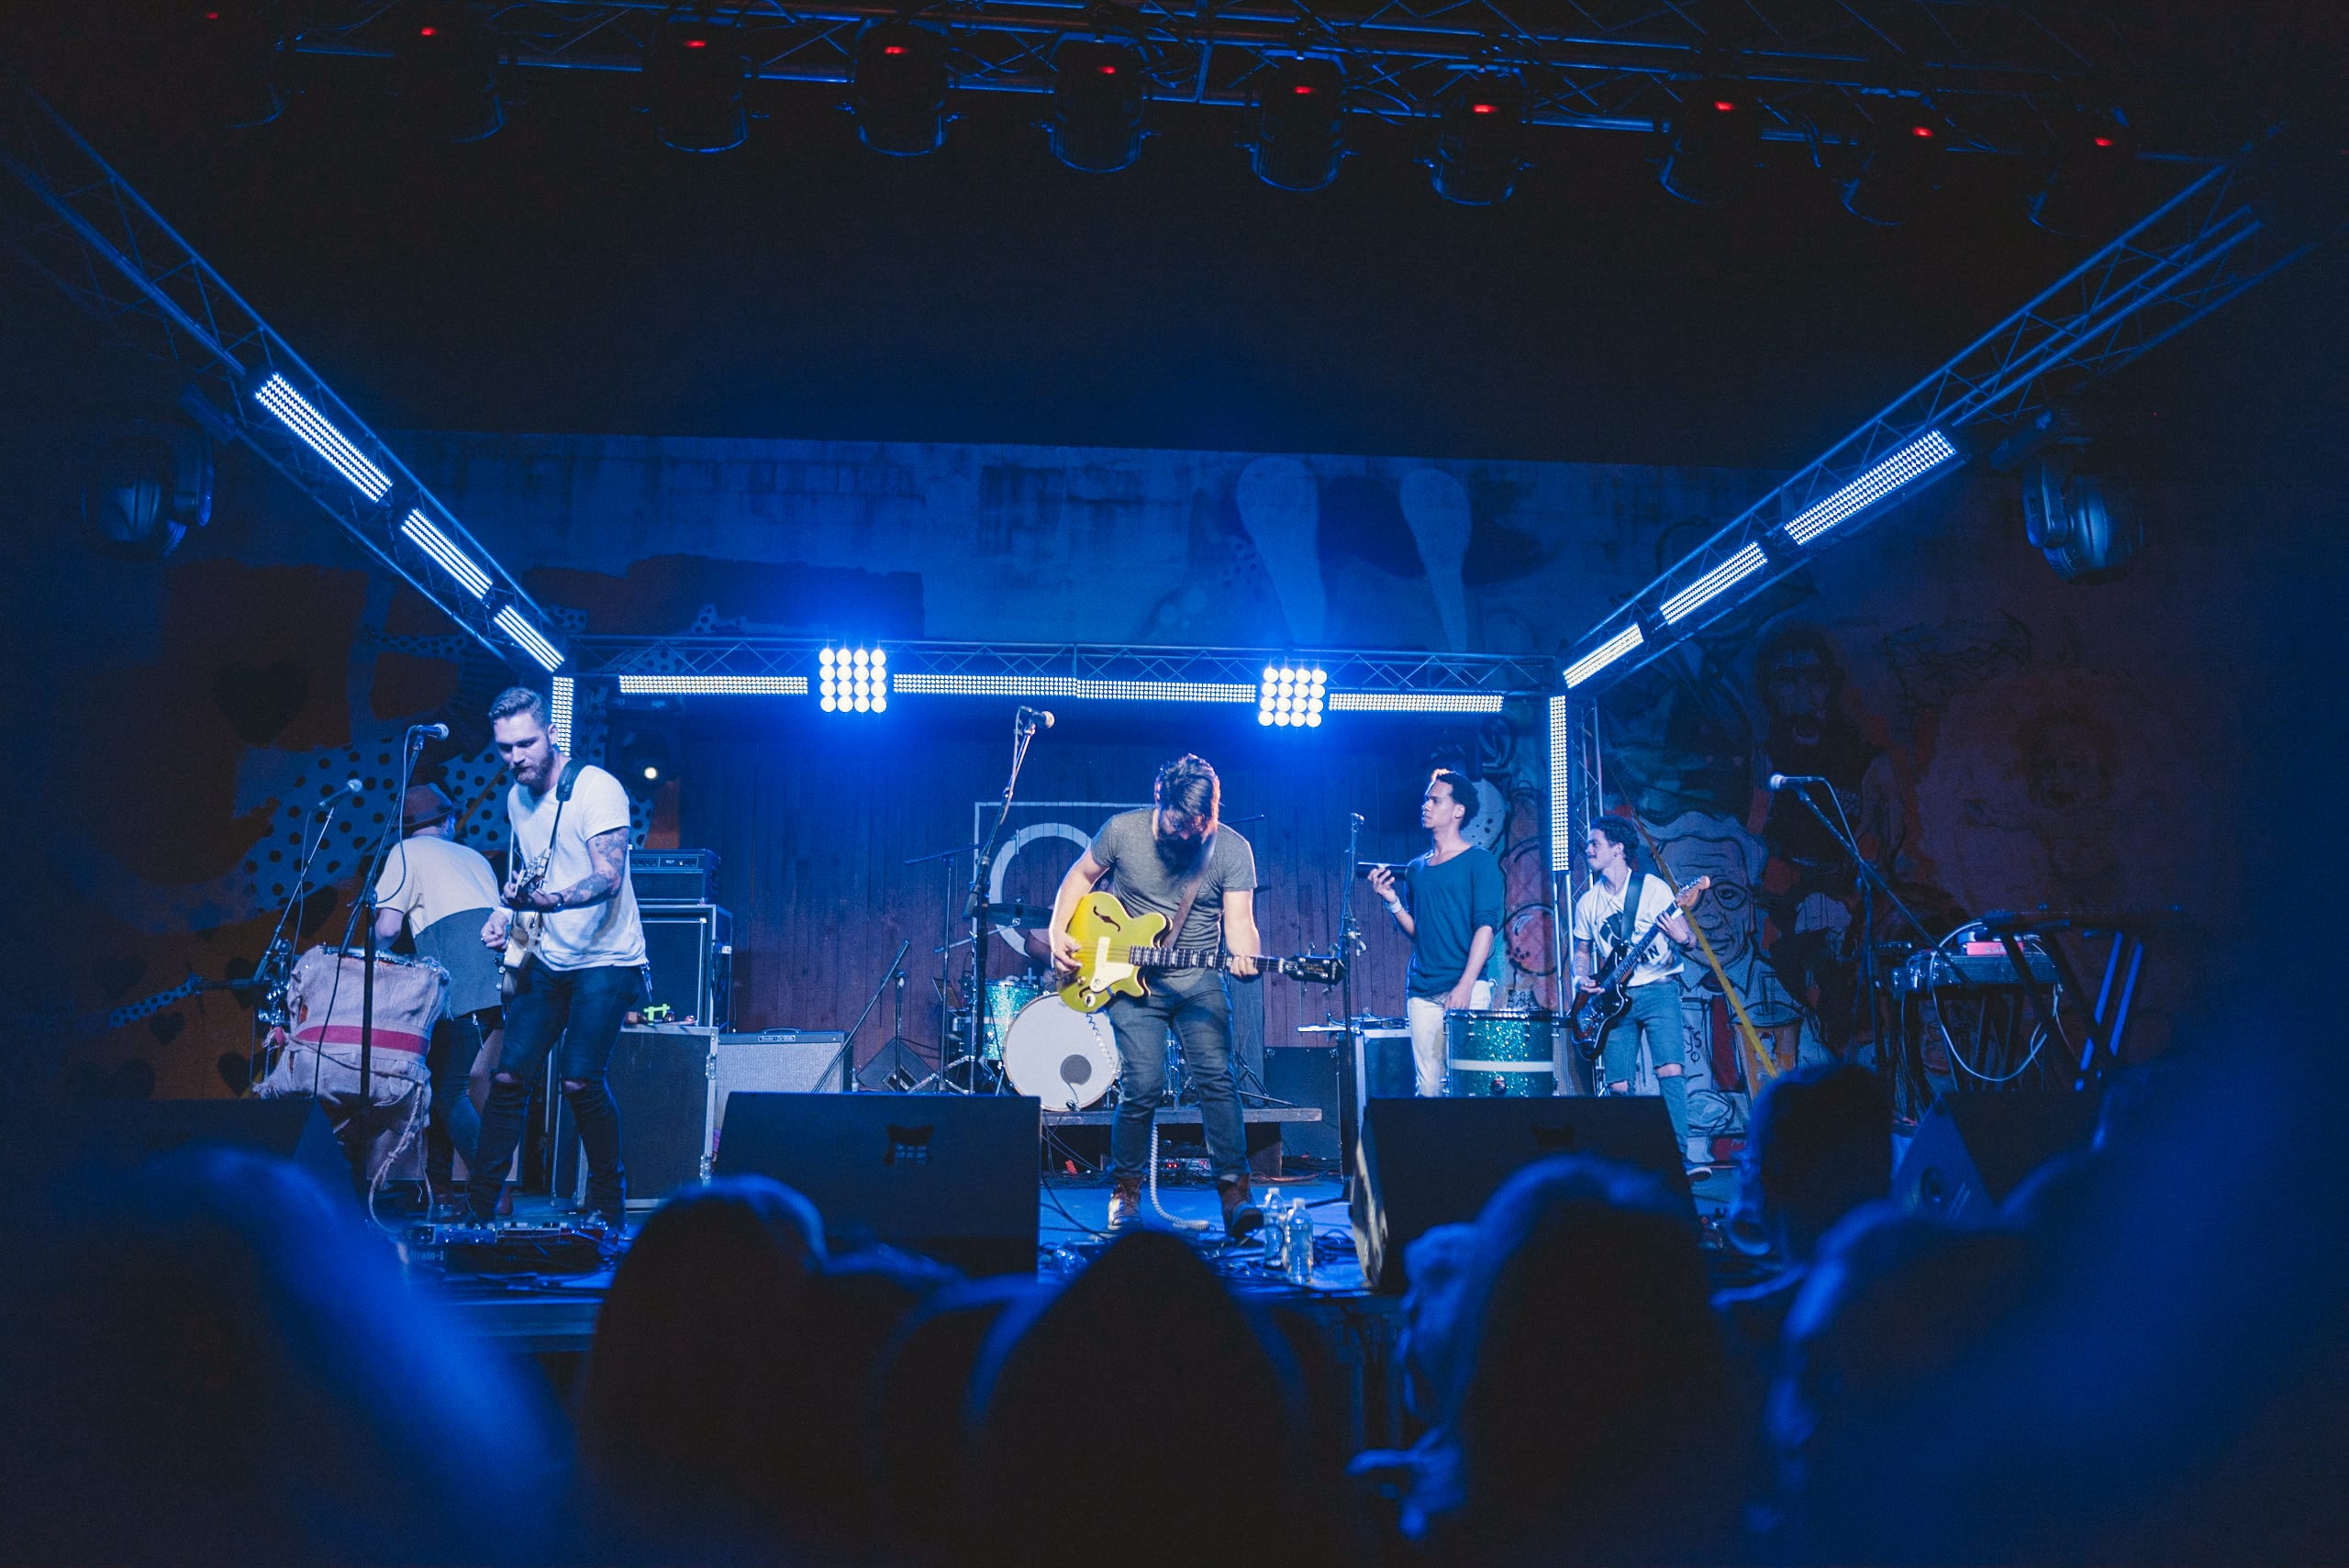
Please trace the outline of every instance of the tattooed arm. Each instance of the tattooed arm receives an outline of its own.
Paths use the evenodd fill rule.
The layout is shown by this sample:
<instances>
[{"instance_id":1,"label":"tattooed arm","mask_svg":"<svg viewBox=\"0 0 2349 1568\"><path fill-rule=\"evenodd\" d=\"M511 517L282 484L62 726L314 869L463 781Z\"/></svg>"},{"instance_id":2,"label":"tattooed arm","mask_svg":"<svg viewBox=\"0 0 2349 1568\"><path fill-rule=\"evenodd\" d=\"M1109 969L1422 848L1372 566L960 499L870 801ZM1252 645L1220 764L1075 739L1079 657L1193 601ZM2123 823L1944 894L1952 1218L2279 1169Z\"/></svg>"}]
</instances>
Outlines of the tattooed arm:
<instances>
[{"instance_id":1,"label":"tattooed arm","mask_svg":"<svg viewBox=\"0 0 2349 1568\"><path fill-rule=\"evenodd\" d=\"M616 895L626 878L629 846L627 828L616 828L590 837L585 842L592 866L591 874L563 888L540 890L530 900L532 906L543 910L575 908L605 902Z\"/></svg>"}]
</instances>

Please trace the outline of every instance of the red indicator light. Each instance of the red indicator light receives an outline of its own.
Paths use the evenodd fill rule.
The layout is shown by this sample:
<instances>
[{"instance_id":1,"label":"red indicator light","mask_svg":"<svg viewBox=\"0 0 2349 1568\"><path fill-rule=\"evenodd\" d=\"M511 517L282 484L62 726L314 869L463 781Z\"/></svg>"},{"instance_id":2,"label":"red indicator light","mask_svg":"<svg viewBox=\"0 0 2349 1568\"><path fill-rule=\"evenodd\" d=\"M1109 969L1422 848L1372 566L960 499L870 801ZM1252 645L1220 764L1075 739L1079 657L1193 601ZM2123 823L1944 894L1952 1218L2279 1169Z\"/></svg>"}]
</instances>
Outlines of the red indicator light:
<instances>
[{"instance_id":1,"label":"red indicator light","mask_svg":"<svg viewBox=\"0 0 2349 1568\"><path fill-rule=\"evenodd\" d=\"M221 13L217 10L205 12L205 20L215 21L220 19Z\"/></svg>"},{"instance_id":2,"label":"red indicator light","mask_svg":"<svg viewBox=\"0 0 2349 1568\"><path fill-rule=\"evenodd\" d=\"M2116 145L2113 138L2099 136L2093 139L2093 144L2099 149L2108 149Z\"/></svg>"},{"instance_id":3,"label":"red indicator light","mask_svg":"<svg viewBox=\"0 0 2349 1568\"><path fill-rule=\"evenodd\" d=\"M1495 106L1488 103L1475 103L1471 105L1471 112L1477 115L1488 115L1496 112Z\"/></svg>"},{"instance_id":4,"label":"red indicator light","mask_svg":"<svg viewBox=\"0 0 2349 1568\"><path fill-rule=\"evenodd\" d=\"M883 46L883 53L886 56L900 56L906 53L906 47L902 45L891 44Z\"/></svg>"},{"instance_id":5,"label":"red indicator light","mask_svg":"<svg viewBox=\"0 0 2349 1568\"><path fill-rule=\"evenodd\" d=\"M436 36L439 29L433 26L427 25L419 28L419 36L429 38Z\"/></svg>"},{"instance_id":6,"label":"red indicator light","mask_svg":"<svg viewBox=\"0 0 2349 1568\"><path fill-rule=\"evenodd\" d=\"M1735 112L1737 106L1732 100L1720 99L1713 101L1712 106L1719 112L1725 113Z\"/></svg>"},{"instance_id":7,"label":"red indicator light","mask_svg":"<svg viewBox=\"0 0 2349 1568\"><path fill-rule=\"evenodd\" d=\"M1107 75L1115 75L1119 70L1115 65L1104 64L1097 67L1099 73Z\"/></svg>"},{"instance_id":8,"label":"red indicator light","mask_svg":"<svg viewBox=\"0 0 2349 1568\"><path fill-rule=\"evenodd\" d=\"M1314 92L1314 88L1309 84L1300 83L1293 87L1294 94L1297 95L1309 95Z\"/></svg>"},{"instance_id":9,"label":"red indicator light","mask_svg":"<svg viewBox=\"0 0 2349 1568\"><path fill-rule=\"evenodd\" d=\"M1911 126L1911 135L1920 139L1931 139L1934 134L1932 128L1922 125Z\"/></svg>"},{"instance_id":10,"label":"red indicator light","mask_svg":"<svg viewBox=\"0 0 2349 1568\"><path fill-rule=\"evenodd\" d=\"M690 50L700 50L707 47L707 41L703 39L689 39L685 40L685 47Z\"/></svg>"}]
</instances>

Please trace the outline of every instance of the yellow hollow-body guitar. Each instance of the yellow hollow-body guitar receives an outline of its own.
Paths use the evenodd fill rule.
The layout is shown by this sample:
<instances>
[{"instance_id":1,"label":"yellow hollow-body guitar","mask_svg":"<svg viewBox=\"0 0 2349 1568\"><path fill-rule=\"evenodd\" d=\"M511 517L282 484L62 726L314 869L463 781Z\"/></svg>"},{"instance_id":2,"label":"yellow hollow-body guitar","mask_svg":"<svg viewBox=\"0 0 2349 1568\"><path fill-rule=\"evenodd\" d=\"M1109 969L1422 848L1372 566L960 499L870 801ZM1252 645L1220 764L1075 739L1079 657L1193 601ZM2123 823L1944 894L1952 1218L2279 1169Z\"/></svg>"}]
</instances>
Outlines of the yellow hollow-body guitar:
<instances>
[{"instance_id":1,"label":"yellow hollow-body guitar","mask_svg":"<svg viewBox=\"0 0 2349 1568\"><path fill-rule=\"evenodd\" d=\"M1070 932L1078 948L1076 975L1058 992L1064 1004L1083 1013L1097 1012L1119 994L1139 998L1148 993L1141 973L1147 970L1230 968L1230 954L1159 946L1167 928L1167 917L1157 913L1130 913L1113 894L1097 891L1082 896L1070 920ZM1343 978L1344 962L1336 956L1309 955L1298 957L1258 957L1258 971L1317 984L1336 984Z\"/></svg>"}]
</instances>

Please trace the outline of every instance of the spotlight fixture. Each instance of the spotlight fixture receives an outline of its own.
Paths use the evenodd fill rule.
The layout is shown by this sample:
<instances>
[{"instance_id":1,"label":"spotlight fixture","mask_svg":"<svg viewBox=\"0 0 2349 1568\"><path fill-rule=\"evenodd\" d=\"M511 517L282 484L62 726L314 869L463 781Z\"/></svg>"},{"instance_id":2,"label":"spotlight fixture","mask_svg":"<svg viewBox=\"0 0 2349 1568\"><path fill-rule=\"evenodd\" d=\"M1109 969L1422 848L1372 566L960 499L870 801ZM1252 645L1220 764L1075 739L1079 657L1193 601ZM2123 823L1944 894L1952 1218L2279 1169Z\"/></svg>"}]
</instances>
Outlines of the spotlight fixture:
<instances>
[{"instance_id":1,"label":"spotlight fixture","mask_svg":"<svg viewBox=\"0 0 2349 1568\"><path fill-rule=\"evenodd\" d=\"M392 72L397 118L409 134L425 140L462 143L484 139L501 128L505 118L497 82L498 47L484 20L462 4L417 3L401 6L394 12Z\"/></svg>"},{"instance_id":2,"label":"spotlight fixture","mask_svg":"<svg viewBox=\"0 0 2349 1568\"><path fill-rule=\"evenodd\" d=\"M79 504L80 519L86 541L101 553L129 560L156 561L171 553L191 530L207 524L213 499L214 463L210 442L201 430L183 421L153 422L137 419L100 435L84 461Z\"/></svg>"},{"instance_id":3,"label":"spotlight fixture","mask_svg":"<svg viewBox=\"0 0 2349 1568\"><path fill-rule=\"evenodd\" d=\"M857 39L851 63L850 106L855 117L860 141L874 150L895 156L916 156L936 151L943 145L949 117L945 111L949 82L945 38L934 29L894 19L872 25Z\"/></svg>"},{"instance_id":4,"label":"spotlight fixture","mask_svg":"<svg viewBox=\"0 0 2349 1568\"><path fill-rule=\"evenodd\" d=\"M2072 454L2060 450L2034 459L2022 474L2026 539L2067 582L2085 584L2113 581L2126 574L2143 542L2143 521L2132 495L2096 474L2081 471Z\"/></svg>"},{"instance_id":5,"label":"spotlight fixture","mask_svg":"<svg viewBox=\"0 0 2349 1568\"><path fill-rule=\"evenodd\" d=\"M2043 175L2028 206L2031 222L2049 231L2073 237L2101 238L2118 230L2139 213L2135 138L2116 114L2078 113L2058 117L2052 126Z\"/></svg>"},{"instance_id":6,"label":"spotlight fixture","mask_svg":"<svg viewBox=\"0 0 2349 1568\"><path fill-rule=\"evenodd\" d=\"M1264 182L1280 189L1301 192L1319 190L1333 183L1346 152L1341 134L1344 81L1336 63L1313 58L1273 62L1258 74L1253 106L1253 140L1249 144L1252 172Z\"/></svg>"},{"instance_id":7,"label":"spotlight fixture","mask_svg":"<svg viewBox=\"0 0 2349 1568\"><path fill-rule=\"evenodd\" d=\"M823 712L878 713L886 710L889 686L885 650L876 648L825 646L819 655L819 706Z\"/></svg>"},{"instance_id":8,"label":"spotlight fixture","mask_svg":"<svg viewBox=\"0 0 2349 1568\"><path fill-rule=\"evenodd\" d=\"M1904 112L1887 117L1869 126L1859 138L1859 161L1842 189L1843 206L1864 221L1893 227L1919 216L1940 183L1940 161L1948 139L1946 125L1911 105Z\"/></svg>"},{"instance_id":9,"label":"spotlight fixture","mask_svg":"<svg viewBox=\"0 0 2349 1568\"><path fill-rule=\"evenodd\" d=\"M1522 86L1515 76L1486 72L1468 78L1452 90L1441 107L1434 154L1429 161L1434 190L1440 197L1461 205L1493 206L1508 199L1523 169L1524 110Z\"/></svg>"},{"instance_id":10,"label":"spotlight fixture","mask_svg":"<svg viewBox=\"0 0 2349 1568\"><path fill-rule=\"evenodd\" d=\"M1052 151L1063 163L1079 171L1108 172L1130 167L1138 158L1143 138L1142 118L1146 87L1140 51L1123 45L1073 39L1063 42L1055 52L1051 117L1047 126Z\"/></svg>"},{"instance_id":11,"label":"spotlight fixture","mask_svg":"<svg viewBox=\"0 0 2349 1568\"><path fill-rule=\"evenodd\" d=\"M664 146L692 153L715 153L739 147L748 137L744 95L748 67L734 28L692 20L664 22L646 47L642 59L643 86L654 129Z\"/></svg>"},{"instance_id":12,"label":"spotlight fixture","mask_svg":"<svg viewBox=\"0 0 2349 1568\"><path fill-rule=\"evenodd\" d=\"M284 108L280 74L284 29L282 8L276 0L178 0L183 23L175 45L195 94L219 122L236 129L259 126L275 119Z\"/></svg>"},{"instance_id":13,"label":"spotlight fixture","mask_svg":"<svg viewBox=\"0 0 2349 1568\"><path fill-rule=\"evenodd\" d=\"M1664 191L1681 199L1704 206L1732 199L1742 188L1760 154L1763 117L1759 100L1747 83L1714 79L1686 85L1672 126L1669 150L1659 177Z\"/></svg>"},{"instance_id":14,"label":"spotlight fixture","mask_svg":"<svg viewBox=\"0 0 2349 1568\"><path fill-rule=\"evenodd\" d=\"M1320 667L1292 665L1285 662L1264 666L1259 691L1259 725L1287 728L1317 728L1321 726L1326 701L1327 673Z\"/></svg>"},{"instance_id":15,"label":"spotlight fixture","mask_svg":"<svg viewBox=\"0 0 2349 1568\"><path fill-rule=\"evenodd\" d=\"M621 731L608 745L619 780L630 795L646 799L680 777L677 740L672 729L656 718L652 722Z\"/></svg>"}]
</instances>

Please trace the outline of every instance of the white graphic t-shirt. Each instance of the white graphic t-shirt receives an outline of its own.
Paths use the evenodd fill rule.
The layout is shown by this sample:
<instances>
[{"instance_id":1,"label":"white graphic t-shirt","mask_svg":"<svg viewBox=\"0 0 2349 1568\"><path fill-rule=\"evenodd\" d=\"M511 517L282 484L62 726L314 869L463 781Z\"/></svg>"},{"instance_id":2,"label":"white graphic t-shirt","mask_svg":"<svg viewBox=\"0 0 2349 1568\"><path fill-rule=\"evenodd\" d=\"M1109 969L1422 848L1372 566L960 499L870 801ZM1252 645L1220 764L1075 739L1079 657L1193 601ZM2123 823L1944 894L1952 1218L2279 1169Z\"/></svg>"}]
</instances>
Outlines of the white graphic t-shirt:
<instances>
[{"instance_id":1,"label":"white graphic t-shirt","mask_svg":"<svg viewBox=\"0 0 2349 1568\"><path fill-rule=\"evenodd\" d=\"M1639 887L1639 904L1627 936L1635 936L1674 903L1673 894L1662 878L1635 873L1621 893L1610 887L1601 877L1575 903L1572 931L1573 940L1591 944L1594 978L1611 962L1618 938L1609 926L1622 907L1631 886ZM1634 986L1679 978L1683 962L1674 945L1659 931L1629 979Z\"/></svg>"},{"instance_id":2,"label":"white graphic t-shirt","mask_svg":"<svg viewBox=\"0 0 2349 1568\"><path fill-rule=\"evenodd\" d=\"M596 765L580 768L569 803L559 802L552 780L546 794L533 796L518 784L508 789L508 808L517 869L531 867L548 860L542 887L558 891L587 877L594 869L586 846L590 837L617 828L626 832L631 821L626 791L614 775ZM538 959L551 970L565 971L608 965L643 965L647 953L635 895L624 870L619 887L612 897L596 905L543 913ZM549 834L556 835L550 860Z\"/></svg>"}]
</instances>

